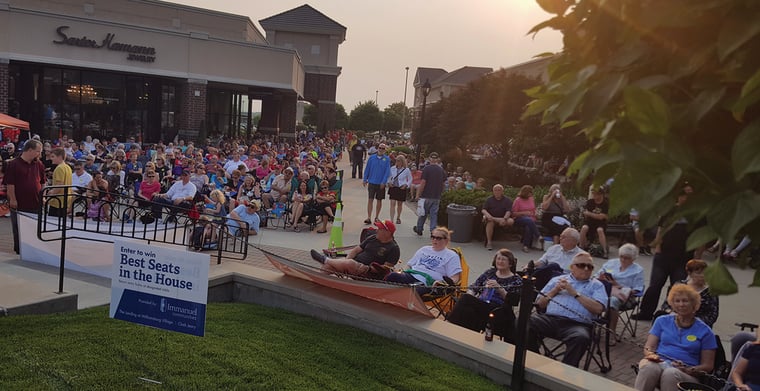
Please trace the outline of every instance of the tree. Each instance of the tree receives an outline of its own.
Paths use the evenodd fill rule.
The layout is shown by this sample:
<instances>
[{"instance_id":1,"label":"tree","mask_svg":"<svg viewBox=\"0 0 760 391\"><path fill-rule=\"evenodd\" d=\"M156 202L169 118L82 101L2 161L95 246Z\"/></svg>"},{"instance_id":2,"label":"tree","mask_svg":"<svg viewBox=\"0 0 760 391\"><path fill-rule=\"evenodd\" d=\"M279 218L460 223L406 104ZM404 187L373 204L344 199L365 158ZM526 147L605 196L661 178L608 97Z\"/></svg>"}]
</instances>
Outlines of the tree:
<instances>
[{"instance_id":1,"label":"tree","mask_svg":"<svg viewBox=\"0 0 760 391\"><path fill-rule=\"evenodd\" d=\"M564 35L564 47L548 67L549 82L528 92L533 99L525 112L526 116L540 114L543 122L580 130L594 145L573 162L571 169L582 181L593 173L596 184L613 177L611 214L624 212L633 206L640 210L643 225L651 225L672 206L676 193L686 180L696 189L685 209L673 216L671 221L683 217L692 222L705 221L689 236L688 247L693 248L717 238L731 244L746 234L756 243L760 242L760 76L760 26L760 2L731 0L696 1L690 0L612 0L537 0L538 4L554 17L532 28L532 34L549 27L558 30ZM712 294L731 294L738 290L735 282L721 261L708 267L707 276ZM756 270L753 285L760 286L760 273Z\"/></svg>"},{"instance_id":2,"label":"tree","mask_svg":"<svg viewBox=\"0 0 760 391\"><path fill-rule=\"evenodd\" d=\"M388 131L392 131L396 132L401 130L402 117L405 111L407 120L410 116L410 112L408 108L404 106L404 102L397 102L390 105L384 109L383 116L383 130Z\"/></svg>"},{"instance_id":3,"label":"tree","mask_svg":"<svg viewBox=\"0 0 760 391\"><path fill-rule=\"evenodd\" d=\"M335 129L345 129L349 127L349 118L343 105L336 103L335 108Z\"/></svg>"},{"instance_id":4,"label":"tree","mask_svg":"<svg viewBox=\"0 0 760 391\"><path fill-rule=\"evenodd\" d=\"M302 121L304 125L311 126L317 126L318 114L318 109L317 105L313 104L306 104L304 107L304 111Z\"/></svg>"},{"instance_id":5,"label":"tree","mask_svg":"<svg viewBox=\"0 0 760 391\"><path fill-rule=\"evenodd\" d=\"M375 101L368 101L361 103L361 102L351 111L350 118L350 128L356 130L360 130L372 132L380 130L382 125L383 117Z\"/></svg>"}]
</instances>

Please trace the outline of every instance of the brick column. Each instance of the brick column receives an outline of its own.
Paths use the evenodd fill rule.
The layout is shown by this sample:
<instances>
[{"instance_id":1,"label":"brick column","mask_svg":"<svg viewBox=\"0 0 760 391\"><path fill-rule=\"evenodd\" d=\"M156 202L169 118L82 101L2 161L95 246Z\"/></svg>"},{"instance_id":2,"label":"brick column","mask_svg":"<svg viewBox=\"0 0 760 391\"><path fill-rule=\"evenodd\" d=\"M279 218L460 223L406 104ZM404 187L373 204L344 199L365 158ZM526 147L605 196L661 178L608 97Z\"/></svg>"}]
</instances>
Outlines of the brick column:
<instances>
[{"instance_id":1,"label":"brick column","mask_svg":"<svg viewBox=\"0 0 760 391\"><path fill-rule=\"evenodd\" d=\"M334 130L335 126L335 105L337 82L337 75L324 74L306 73L305 78L304 93L305 99L318 105L317 118L317 127L318 131L323 132Z\"/></svg>"},{"instance_id":2,"label":"brick column","mask_svg":"<svg viewBox=\"0 0 760 391\"><path fill-rule=\"evenodd\" d=\"M180 86L178 95L180 107L178 123L180 131L187 131L191 133L200 135L202 132L202 126L206 126L205 122L207 106L207 84L206 80L189 79L186 83Z\"/></svg>"},{"instance_id":3,"label":"brick column","mask_svg":"<svg viewBox=\"0 0 760 391\"><path fill-rule=\"evenodd\" d=\"M9 63L8 59L4 59L0 58L0 113L8 113L9 86Z\"/></svg>"},{"instance_id":4,"label":"brick column","mask_svg":"<svg viewBox=\"0 0 760 391\"><path fill-rule=\"evenodd\" d=\"M261 117L258 125L257 132L264 134L277 135L279 132L279 115L281 104L279 96L270 95L263 98L262 100Z\"/></svg>"},{"instance_id":5,"label":"brick column","mask_svg":"<svg viewBox=\"0 0 760 391\"><path fill-rule=\"evenodd\" d=\"M297 108L297 94L290 94L281 97L280 106L280 116L279 131L283 133L295 133Z\"/></svg>"}]
</instances>

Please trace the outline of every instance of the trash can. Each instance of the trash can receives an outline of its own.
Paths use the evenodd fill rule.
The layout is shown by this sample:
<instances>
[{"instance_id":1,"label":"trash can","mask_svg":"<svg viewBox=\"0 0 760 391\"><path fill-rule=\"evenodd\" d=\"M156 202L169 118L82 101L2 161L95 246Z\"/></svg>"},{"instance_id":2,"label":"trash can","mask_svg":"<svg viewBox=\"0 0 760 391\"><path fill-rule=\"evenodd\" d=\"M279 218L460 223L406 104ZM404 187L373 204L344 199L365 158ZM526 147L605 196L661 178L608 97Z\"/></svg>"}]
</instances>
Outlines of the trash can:
<instances>
[{"instance_id":1,"label":"trash can","mask_svg":"<svg viewBox=\"0 0 760 391\"><path fill-rule=\"evenodd\" d=\"M448 224L448 228L454 231L451 237L451 241L461 243L470 242L472 238L473 227L475 218L477 215L477 208L469 205L450 204L447 206Z\"/></svg>"}]
</instances>

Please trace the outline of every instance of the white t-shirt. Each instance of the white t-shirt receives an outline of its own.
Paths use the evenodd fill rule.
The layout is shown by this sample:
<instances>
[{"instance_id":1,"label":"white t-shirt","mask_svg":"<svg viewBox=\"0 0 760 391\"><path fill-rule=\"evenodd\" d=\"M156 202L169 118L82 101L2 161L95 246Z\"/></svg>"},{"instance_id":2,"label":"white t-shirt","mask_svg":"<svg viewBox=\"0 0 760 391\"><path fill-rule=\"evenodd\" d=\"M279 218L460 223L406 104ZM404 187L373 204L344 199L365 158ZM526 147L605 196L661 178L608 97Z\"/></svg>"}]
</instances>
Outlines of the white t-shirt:
<instances>
[{"instance_id":1,"label":"white t-shirt","mask_svg":"<svg viewBox=\"0 0 760 391\"><path fill-rule=\"evenodd\" d=\"M79 175L75 172L73 173L72 178L72 185L75 186L86 187L92 180L92 176L88 173L85 171L83 171L82 175Z\"/></svg>"},{"instance_id":2,"label":"white t-shirt","mask_svg":"<svg viewBox=\"0 0 760 391\"><path fill-rule=\"evenodd\" d=\"M447 248L440 251L435 251L431 245L420 248L408 262L408 264L413 270L423 272L427 274L435 280L442 281L444 276L450 277L462 272L461 263L458 254L452 250ZM426 282L425 277L417 274L412 274L415 278L424 283Z\"/></svg>"}]
</instances>

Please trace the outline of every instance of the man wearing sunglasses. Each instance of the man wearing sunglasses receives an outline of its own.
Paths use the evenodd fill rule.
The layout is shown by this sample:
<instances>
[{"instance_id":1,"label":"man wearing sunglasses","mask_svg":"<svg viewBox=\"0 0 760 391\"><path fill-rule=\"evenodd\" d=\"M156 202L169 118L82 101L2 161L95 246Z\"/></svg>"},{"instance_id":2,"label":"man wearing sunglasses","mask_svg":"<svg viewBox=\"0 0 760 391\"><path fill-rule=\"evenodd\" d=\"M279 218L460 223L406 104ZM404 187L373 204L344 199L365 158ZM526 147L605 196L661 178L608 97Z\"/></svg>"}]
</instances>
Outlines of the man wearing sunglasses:
<instances>
[{"instance_id":1,"label":"man wearing sunglasses","mask_svg":"<svg viewBox=\"0 0 760 391\"><path fill-rule=\"evenodd\" d=\"M591 278L594 267L592 256L586 252L579 252L574 258L570 265L571 273L555 277L549 281L541 291L536 302L539 311L545 310L545 313L535 313L531 316L528 337L528 346L531 351L538 352L541 338L547 337L563 341L566 345L566 350L562 360L563 363L577 367L591 340L591 333L592 321L602 313L605 308L608 298L604 285L599 280Z\"/></svg>"}]
</instances>

